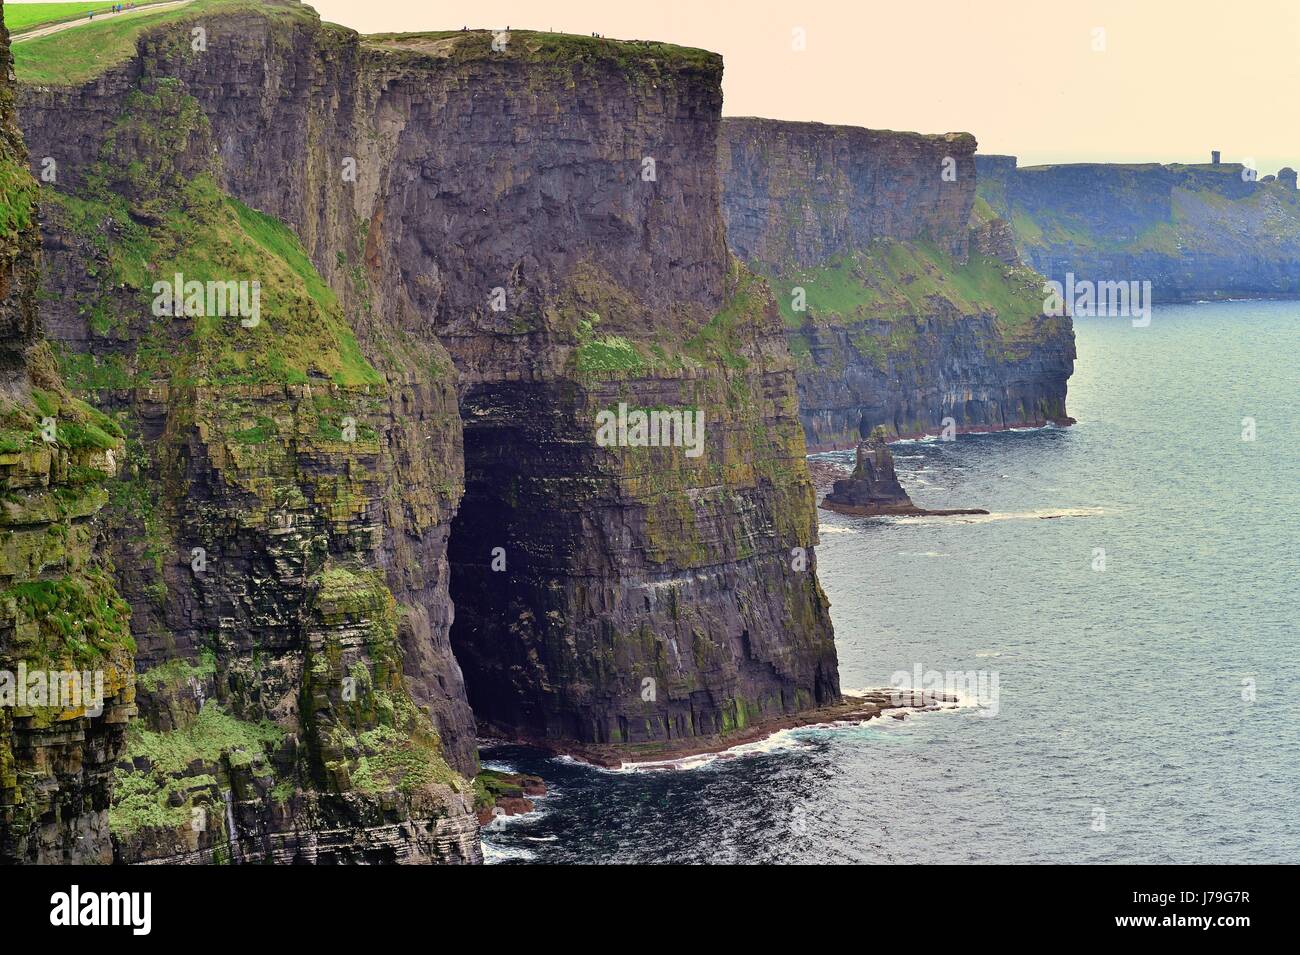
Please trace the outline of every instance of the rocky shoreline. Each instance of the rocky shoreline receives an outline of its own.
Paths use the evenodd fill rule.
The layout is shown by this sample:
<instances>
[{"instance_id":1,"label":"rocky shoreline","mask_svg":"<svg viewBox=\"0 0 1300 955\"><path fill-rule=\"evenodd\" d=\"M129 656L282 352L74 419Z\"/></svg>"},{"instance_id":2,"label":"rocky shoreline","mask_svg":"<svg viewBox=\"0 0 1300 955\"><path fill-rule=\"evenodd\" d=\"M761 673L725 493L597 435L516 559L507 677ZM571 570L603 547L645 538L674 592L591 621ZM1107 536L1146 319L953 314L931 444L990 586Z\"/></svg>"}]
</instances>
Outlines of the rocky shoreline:
<instances>
[{"instance_id":1,"label":"rocky shoreline","mask_svg":"<svg viewBox=\"0 0 1300 955\"><path fill-rule=\"evenodd\" d=\"M1006 431L1035 429L1049 427L1070 427L1077 423L1076 419L1070 415L998 424L993 423L957 426L950 432L956 435L973 435L998 433ZM857 445L853 442L843 442L834 441L823 443L807 443L808 454L818 454L849 450ZM943 432L937 429L914 431L902 431L890 434L889 441L917 440L939 436ZM816 463L810 463L810 467L814 467Z\"/></svg>"},{"instance_id":2,"label":"rocky shoreline","mask_svg":"<svg viewBox=\"0 0 1300 955\"><path fill-rule=\"evenodd\" d=\"M693 757L715 754L723 758L728 750L767 738L783 730L822 725L863 723L877 718L905 719L910 712L932 712L959 701L949 694L920 691L895 698L896 688L867 689L862 695L845 694L838 703L765 721L734 731L709 737L695 737L630 746L606 744L574 744L570 742L492 733L493 738L533 748L552 756L564 756L603 768L618 769L641 764L668 764ZM663 765L663 769L674 769L673 765Z\"/></svg>"},{"instance_id":3,"label":"rocky shoreline","mask_svg":"<svg viewBox=\"0 0 1300 955\"><path fill-rule=\"evenodd\" d=\"M475 777L475 813L480 826L485 826L498 816L514 816L528 814L535 810L533 799L547 795L547 786L542 778L533 774L504 772L484 769Z\"/></svg>"}]
</instances>

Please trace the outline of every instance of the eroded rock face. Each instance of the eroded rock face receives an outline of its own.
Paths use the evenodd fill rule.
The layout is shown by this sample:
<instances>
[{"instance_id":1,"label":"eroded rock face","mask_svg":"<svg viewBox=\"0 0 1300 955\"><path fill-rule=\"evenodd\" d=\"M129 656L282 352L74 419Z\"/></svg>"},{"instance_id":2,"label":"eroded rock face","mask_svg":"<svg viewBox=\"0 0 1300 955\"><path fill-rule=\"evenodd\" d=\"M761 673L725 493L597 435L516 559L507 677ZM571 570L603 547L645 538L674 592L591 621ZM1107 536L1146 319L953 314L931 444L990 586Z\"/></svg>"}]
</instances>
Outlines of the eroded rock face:
<instances>
[{"instance_id":1,"label":"eroded rock face","mask_svg":"<svg viewBox=\"0 0 1300 955\"><path fill-rule=\"evenodd\" d=\"M975 138L966 132L931 135L744 117L727 119L723 124L720 163L728 241L740 259L781 269L815 266L879 239L930 240L958 259L965 259L968 245L967 226L975 191Z\"/></svg>"},{"instance_id":2,"label":"eroded rock face","mask_svg":"<svg viewBox=\"0 0 1300 955\"><path fill-rule=\"evenodd\" d=\"M858 444L854 471L850 478L835 482L833 489L823 501L823 505L838 505L859 508L873 508L882 513L896 510L909 511L915 507L896 476L892 455L889 450L882 430L876 429L870 438Z\"/></svg>"},{"instance_id":3,"label":"eroded rock face","mask_svg":"<svg viewBox=\"0 0 1300 955\"><path fill-rule=\"evenodd\" d=\"M934 516L988 514L984 509L942 509L934 510L918 507L913 503L897 477L892 454L888 447L884 429L877 427L869 438L858 444L854 470L849 478L835 480L831 491L824 496L820 507L852 516Z\"/></svg>"},{"instance_id":4,"label":"eroded rock face","mask_svg":"<svg viewBox=\"0 0 1300 955\"><path fill-rule=\"evenodd\" d=\"M8 33L0 22L0 309L0 591L0 863L98 863L112 860L107 813L112 765L123 750L126 723L134 711L133 645L127 624L129 611L100 562L98 514L109 497L105 485L115 472L124 447L116 424L72 398L58 377L48 345L39 334L38 300L40 273L36 184L27 171L27 152L13 114L14 88Z\"/></svg>"},{"instance_id":5,"label":"eroded rock face","mask_svg":"<svg viewBox=\"0 0 1300 955\"><path fill-rule=\"evenodd\" d=\"M1227 297L1300 295L1300 199L1293 170L1282 168L1276 177L1244 178L1241 164L1077 164L1017 168L1016 157L979 155L980 193L994 210L1017 225L1016 241L1024 259L1050 279L1065 283L1067 273L1090 282L1150 282L1153 302L1180 302Z\"/></svg>"},{"instance_id":6,"label":"eroded rock face","mask_svg":"<svg viewBox=\"0 0 1300 955\"><path fill-rule=\"evenodd\" d=\"M208 122L221 190L289 224L342 305L364 354L394 382L386 352L397 350L418 385L421 353L458 385L464 432L464 498L451 529L452 640L478 718L517 736L618 743L704 736L839 699L828 607L815 578L815 510L797 415L794 379L777 312L764 285L732 264L725 245L716 168L721 60L702 51L515 32L499 53L484 32L363 41L350 31L269 10L207 18L208 54L191 56L186 33L165 29L145 36L133 61L78 90L29 90L23 120L45 154L65 156L61 185L74 191L94 179L87 158L106 139L131 88L168 77ZM446 393L426 383L364 421L410 458L379 456L372 491L356 491L385 509L362 508L356 525L322 534L327 554L374 554L399 605L428 609L428 628L401 629L405 678L419 702L452 701L433 715L451 755L472 736L455 732L453 660L438 632L450 622L438 552L460 485L458 440L435 437ZM606 446L597 442L597 415L622 403L633 409L675 408L705 415L702 454L685 447ZM247 468L249 492L213 485L210 507L229 525L265 470L338 482L340 464L314 454L309 468L300 443L294 464L247 463L229 472L191 452L185 465L228 480ZM241 401L225 441L270 417L284 435L299 398L275 396L276 416ZM52 325L77 350L114 348L67 308ZM253 615L221 628L223 603L262 606L231 583L208 617L236 642L261 620ZM256 530L259 579L283 579L280 532ZM309 503L288 522L310 539L318 499L295 475ZM181 604L169 600L161 633L174 631ZM140 418L167 433L172 426L141 405ZM57 228L46 240L54 248L77 241ZM70 253L60 283L77 285ZM342 543L372 533L373 549ZM421 502L421 481L439 492Z\"/></svg>"},{"instance_id":7,"label":"eroded rock face","mask_svg":"<svg viewBox=\"0 0 1300 955\"><path fill-rule=\"evenodd\" d=\"M1073 335L1069 320L1042 315L1042 278L1022 266L1005 223L975 201L975 139L968 134L922 135L737 117L723 122L720 164L729 242L737 256L770 279L785 318L787 338L797 361L801 418L810 450L853 447L879 425L895 436L1067 423L1066 384L1074 363Z\"/></svg>"},{"instance_id":8,"label":"eroded rock face","mask_svg":"<svg viewBox=\"0 0 1300 955\"><path fill-rule=\"evenodd\" d=\"M143 46L140 59L82 90L33 90L26 111L43 155L60 156L63 175L46 196L47 287L56 303L48 325L66 349L65 366L74 384L127 423L127 472L111 506L118 574L139 651L140 713L114 775L110 823L116 859L127 862L473 862L481 859L469 777L477 770L475 732L460 670L450 650L447 541L463 478L454 368L434 337L418 344L392 323L395 315L350 288L340 302L284 224L239 202L226 190L217 128L185 85L153 64L188 51L189 25ZM257 316L159 301L155 281L169 286L178 273L184 282L260 282L261 310ZM243 49L240 26L259 23L268 45L273 21L288 37L317 21L300 8L285 7L226 26L212 18L218 56ZM271 62L292 71L302 64L252 43ZM290 180L280 166L263 170L276 183Z\"/></svg>"}]
</instances>

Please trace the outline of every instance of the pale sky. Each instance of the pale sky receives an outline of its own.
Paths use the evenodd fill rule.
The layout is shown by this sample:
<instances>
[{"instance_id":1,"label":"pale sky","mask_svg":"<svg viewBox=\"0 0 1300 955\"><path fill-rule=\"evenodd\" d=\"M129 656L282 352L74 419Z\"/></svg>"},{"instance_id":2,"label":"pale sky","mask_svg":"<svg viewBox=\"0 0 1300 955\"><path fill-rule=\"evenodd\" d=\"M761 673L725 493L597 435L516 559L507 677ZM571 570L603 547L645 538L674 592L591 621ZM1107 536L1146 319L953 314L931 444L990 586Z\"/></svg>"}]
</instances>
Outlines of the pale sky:
<instances>
[{"instance_id":1,"label":"pale sky","mask_svg":"<svg viewBox=\"0 0 1300 955\"><path fill-rule=\"evenodd\" d=\"M1250 4L1217 0L498 0L314 0L322 17L366 33L474 27L548 29L629 39L655 39L708 49L724 55L724 113L926 132L969 131L977 136L982 152L1015 154L1023 164L1080 161L1207 162L1211 148L1269 174L1284 164L1300 168L1300 0L1259 0ZM806 48L795 51L796 31L802 31Z\"/></svg>"},{"instance_id":2,"label":"pale sky","mask_svg":"<svg viewBox=\"0 0 1300 955\"><path fill-rule=\"evenodd\" d=\"M315 0L322 17L368 33L473 27L553 29L582 34L598 31L612 38L655 39L714 50L724 55L724 113L929 132L970 131L979 139L981 151L1017 154L1023 163L1079 161L1208 161L1211 148L1221 149L1225 162L1252 159L1263 174L1287 164L1300 168L1300 1L1266 0L1249 4L1207 0L658 0L442 0ZM792 50L795 28L805 30L806 50ZM1104 50L1094 51L1095 29L1104 30Z\"/></svg>"}]
</instances>

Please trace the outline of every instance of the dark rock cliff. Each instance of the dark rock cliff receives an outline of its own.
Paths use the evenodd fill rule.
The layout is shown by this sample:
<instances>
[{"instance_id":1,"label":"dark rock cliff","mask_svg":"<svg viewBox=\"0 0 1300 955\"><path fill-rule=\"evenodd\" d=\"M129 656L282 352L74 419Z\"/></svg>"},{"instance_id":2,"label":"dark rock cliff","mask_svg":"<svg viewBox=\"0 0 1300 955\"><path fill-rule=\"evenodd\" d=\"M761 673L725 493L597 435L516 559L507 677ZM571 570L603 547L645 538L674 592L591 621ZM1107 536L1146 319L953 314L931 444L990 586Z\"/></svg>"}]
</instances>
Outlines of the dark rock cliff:
<instances>
[{"instance_id":1,"label":"dark rock cliff","mask_svg":"<svg viewBox=\"0 0 1300 955\"><path fill-rule=\"evenodd\" d=\"M1018 168L1014 156L976 156L980 194L999 215L1011 221L1019 251L1032 266L1047 276L1064 284L1067 273L1092 282L1149 281L1154 302L1174 302L1231 297L1300 295L1300 200L1293 169L1255 179L1239 164L1074 164Z\"/></svg>"},{"instance_id":2,"label":"dark rock cliff","mask_svg":"<svg viewBox=\"0 0 1300 955\"><path fill-rule=\"evenodd\" d=\"M1020 263L1006 225L976 200L975 139L968 134L925 135L737 117L723 122L720 161L728 239L737 256L770 279L785 320L787 338L797 361L801 418L810 449L853 447L879 425L892 435L997 429L1068 421L1065 409L1066 384L1073 367L1074 347L1070 321L1042 315L1042 279Z\"/></svg>"},{"instance_id":3,"label":"dark rock cliff","mask_svg":"<svg viewBox=\"0 0 1300 955\"><path fill-rule=\"evenodd\" d=\"M234 199L219 144L223 134L187 86L168 73L171 57L191 55L191 23L212 31L208 65L220 72L249 49L291 71L302 65L269 42L318 25L308 12L293 6L224 19L199 3L174 34L143 40L136 56L88 87L27 89L22 110L41 157L55 157L60 173L44 194L50 329L71 384L125 421L129 440L126 472L108 513L116 528L114 560L138 649L141 716L129 733L127 758L115 771L111 828L122 861L477 861L480 857L469 776L477 769L473 720L450 644L448 537L463 478L454 368L434 338L418 342L389 313L356 295L340 301L283 223ZM157 303L154 282L171 283L178 272L186 282L259 281L262 297L257 319ZM267 177L284 183L284 162Z\"/></svg>"},{"instance_id":4,"label":"dark rock cliff","mask_svg":"<svg viewBox=\"0 0 1300 955\"><path fill-rule=\"evenodd\" d=\"M39 333L40 239L37 221L38 186L27 170L28 156L14 116L14 80L8 33L0 21L0 863L90 863L112 861L108 816L112 764L123 753L127 723L134 710L135 678L127 606L119 596L102 561L98 518L123 451L122 434L116 423L73 398L59 379L51 351Z\"/></svg>"},{"instance_id":5,"label":"dark rock cliff","mask_svg":"<svg viewBox=\"0 0 1300 955\"><path fill-rule=\"evenodd\" d=\"M207 750L212 792L233 793L236 838L193 838L177 853L178 826L149 827L153 794L191 785L162 758L143 763L123 780L146 791L135 814L121 808L124 858L305 857L349 828L365 832L334 858L467 857L446 839L451 810L372 814L355 779L376 762L365 746L391 726L377 688L360 711L338 699L337 677L358 658L377 686L400 657L399 685L429 718L451 769L473 771L474 736L465 694L480 721L517 737L623 744L719 736L840 697L827 605L815 578L815 508L780 315L765 285L729 259L716 175L721 59L701 51L544 34L456 33L367 38L318 21L307 7L199 0L182 19L143 32L133 52L89 83L25 87L20 115L37 156L59 156L59 183L44 237L54 267L48 285L60 302L48 322L80 387L130 418L143 500L123 503L118 561L151 694L139 754L159 756L165 734L191 730L215 698L241 745ZM141 289L213 250L158 232L194 207L225 217L298 273L321 317L304 301L267 322L293 331L294 346L210 335L141 317ZM612 445L597 439L598 416L620 408L703 414L703 447ZM161 155L177 165L123 185L113 176ZM188 555L206 545L210 570L194 574ZM339 441L342 417L355 418L360 439ZM132 259L135 242L150 243L145 274ZM428 817L437 820L432 840L408 831ZM149 130L185 131L160 149ZM206 51L191 50L193 26L205 27Z\"/></svg>"}]
</instances>

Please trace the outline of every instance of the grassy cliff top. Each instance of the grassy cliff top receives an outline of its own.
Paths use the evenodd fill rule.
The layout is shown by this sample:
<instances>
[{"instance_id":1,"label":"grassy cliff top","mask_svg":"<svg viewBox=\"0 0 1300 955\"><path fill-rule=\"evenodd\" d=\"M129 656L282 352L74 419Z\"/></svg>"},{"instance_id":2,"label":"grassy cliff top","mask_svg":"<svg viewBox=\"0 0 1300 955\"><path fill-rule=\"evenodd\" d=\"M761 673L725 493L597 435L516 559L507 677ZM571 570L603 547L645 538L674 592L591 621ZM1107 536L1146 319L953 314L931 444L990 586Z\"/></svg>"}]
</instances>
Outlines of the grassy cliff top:
<instances>
[{"instance_id":1,"label":"grassy cliff top","mask_svg":"<svg viewBox=\"0 0 1300 955\"><path fill-rule=\"evenodd\" d=\"M132 57L141 36L157 28L184 23L197 23L204 17L252 12L283 21L319 22L313 8L297 4L290 6L272 5L259 0L191 0L185 4L155 11L103 17L42 37L15 42L12 47L17 78L23 85L72 86L84 83ZM10 7L5 9L7 20L10 11L18 8Z\"/></svg>"},{"instance_id":2,"label":"grassy cliff top","mask_svg":"<svg viewBox=\"0 0 1300 955\"><path fill-rule=\"evenodd\" d=\"M1239 163L1160 163L1156 162L1144 163L1091 163L1042 164L1017 167L1017 171L1034 174L1044 174L1064 170L1082 171L1089 170L1104 172L1109 171L1140 172L1165 171L1175 173L1185 173L1192 172L1230 177L1239 177L1244 166Z\"/></svg>"},{"instance_id":3,"label":"grassy cliff top","mask_svg":"<svg viewBox=\"0 0 1300 955\"><path fill-rule=\"evenodd\" d=\"M977 146L976 138L969 132L955 131L943 133L924 133L863 127L839 124L828 124L811 121L796 121L748 116L728 116L723 119L724 130L728 126L736 128L748 125L759 127L766 133L776 133L789 132L809 134L827 133L836 134L863 134L921 142L955 144L967 144L974 150Z\"/></svg>"},{"instance_id":4,"label":"grassy cliff top","mask_svg":"<svg viewBox=\"0 0 1300 955\"><path fill-rule=\"evenodd\" d=\"M867 321L912 321L916 316L950 314L965 316L995 313L1000 327L1007 333L1030 327L1032 320L1043 312L1042 277L1027 267L1010 265L973 252L966 263L959 263L931 242L878 239L865 248L818 267L794 271L769 279L787 327L799 328L808 320L839 325L852 325ZM796 288L803 288L807 311L795 312L793 308Z\"/></svg>"},{"instance_id":5,"label":"grassy cliff top","mask_svg":"<svg viewBox=\"0 0 1300 955\"><path fill-rule=\"evenodd\" d=\"M85 18L90 11L98 13L114 5L112 0L94 0L94 2L59 2L10 4L5 8L4 15L5 22L12 35L40 26Z\"/></svg>"},{"instance_id":6,"label":"grassy cliff top","mask_svg":"<svg viewBox=\"0 0 1300 955\"><path fill-rule=\"evenodd\" d=\"M366 36L361 39L367 48L382 55L442 60L468 61L500 56L507 61L541 65L610 64L632 74L652 77L659 74L682 71L722 72L722 56L703 50L654 41L622 40L527 30L509 30L502 50L492 49L499 32L491 30L451 30ZM190 0L182 6L171 6L157 11L110 16L76 24L54 34L19 42L14 47L17 77L25 85L70 86L84 83L132 57L142 34L164 27L198 23L215 15L258 14L283 22L321 23L314 9L301 3L270 3L265 0ZM90 7L81 7L63 19L81 19ZM350 29L325 23L325 28L353 36ZM79 7L75 4L40 4L44 7ZM44 20L24 22L48 22L53 12L47 12Z\"/></svg>"},{"instance_id":7,"label":"grassy cliff top","mask_svg":"<svg viewBox=\"0 0 1300 955\"><path fill-rule=\"evenodd\" d=\"M1185 167L1192 175L1146 189L1143 179L1132 177L1092 181L1081 195L1066 201L1048 186L1033 192L1006 189L1000 180L979 180L978 196L1010 222L1020 247L1066 247L1120 254L1151 252L1178 255L1194 252L1230 254L1234 247L1249 241L1258 254L1278 253L1293 257L1300 248L1300 193L1277 182L1242 184L1238 166L1219 177L1222 168L1208 165ZM1178 167L1123 167L1137 173Z\"/></svg>"},{"instance_id":8,"label":"grassy cliff top","mask_svg":"<svg viewBox=\"0 0 1300 955\"><path fill-rule=\"evenodd\" d=\"M413 54L442 59L471 60L502 57L508 60L545 64L605 61L624 67L711 70L721 70L722 58L717 53L655 41L624 40L551 32L524 30L499 31L475 29L365 35L362 41L372 49ZM492 47L497 36L505 39L499 50Z\"/></svg>"}]
</instances>

